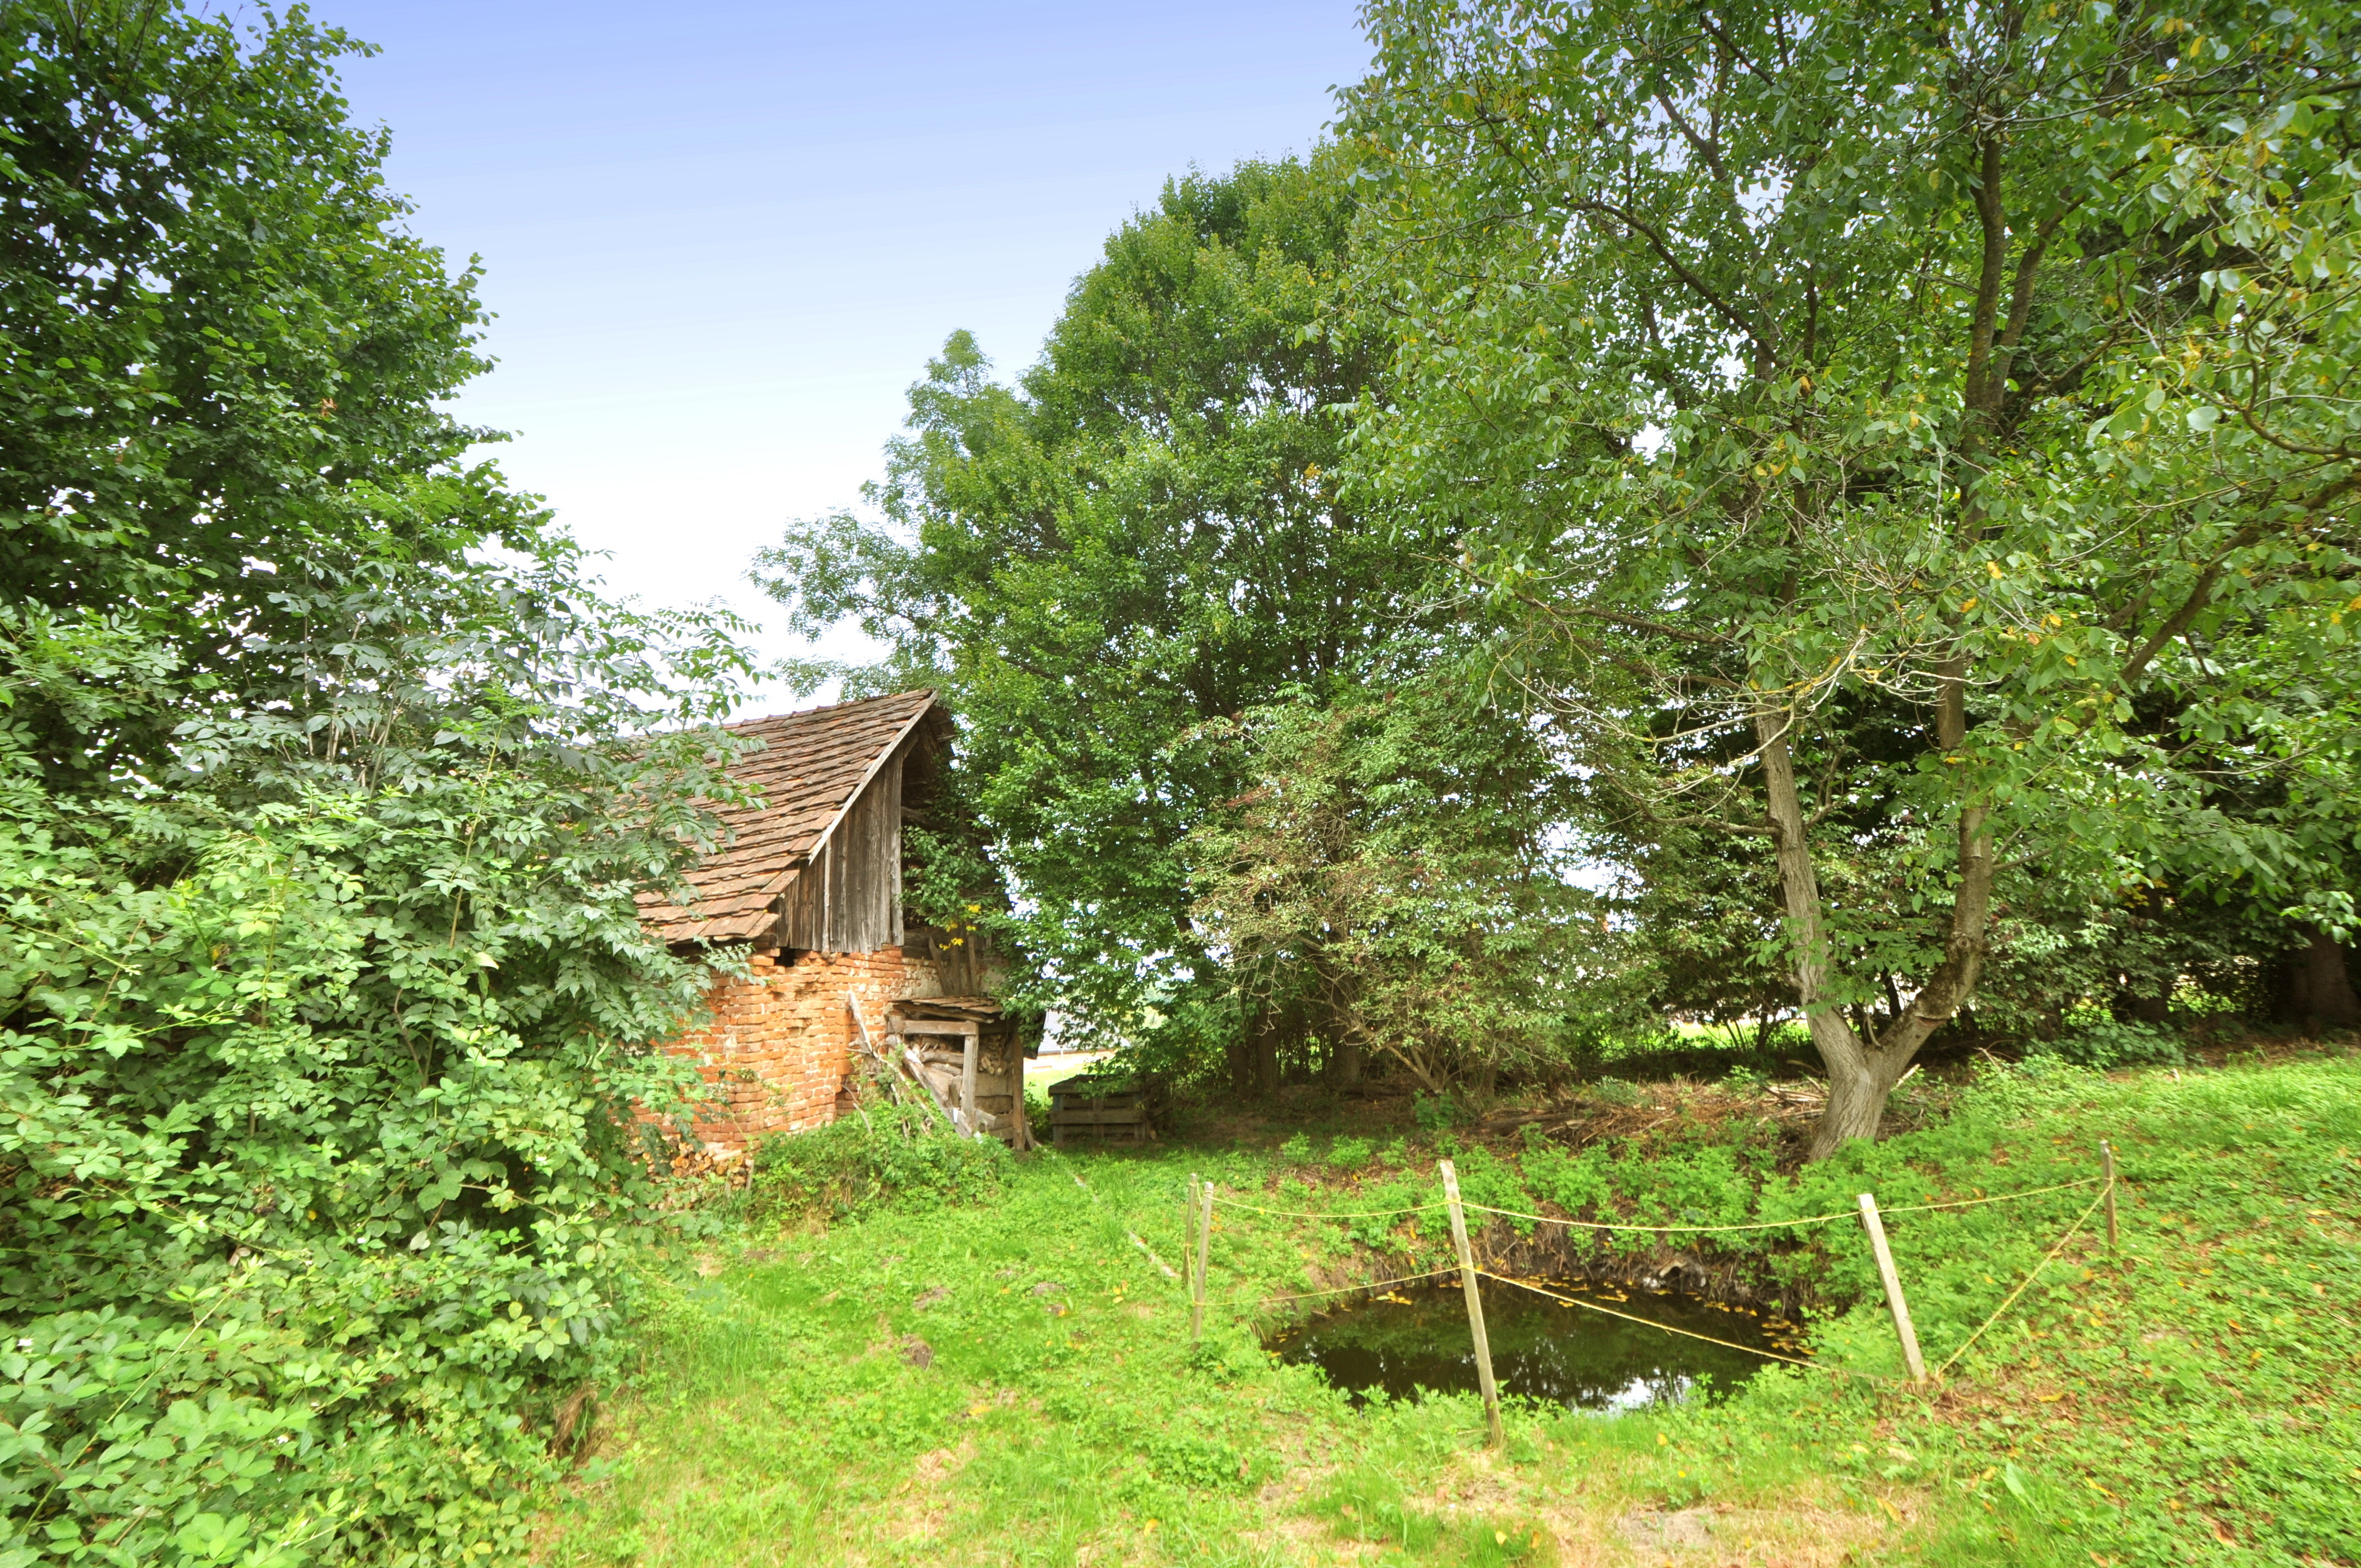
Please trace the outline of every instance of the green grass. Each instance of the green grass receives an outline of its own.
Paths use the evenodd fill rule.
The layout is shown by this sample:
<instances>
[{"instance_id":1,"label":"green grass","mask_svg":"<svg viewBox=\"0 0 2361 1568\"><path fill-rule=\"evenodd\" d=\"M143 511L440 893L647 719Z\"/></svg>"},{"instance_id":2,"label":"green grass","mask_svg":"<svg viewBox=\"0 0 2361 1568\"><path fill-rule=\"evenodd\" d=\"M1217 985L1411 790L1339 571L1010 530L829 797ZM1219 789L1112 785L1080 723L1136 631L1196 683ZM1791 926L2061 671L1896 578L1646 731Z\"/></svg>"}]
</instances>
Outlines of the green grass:
<instances>
[{"instance_id":1,"label":"green grass","mask_svg":"<svg viewBox=\"0 0 2361 1568\"><path fill-rule=\"evenodd\" d=\"M964 1208L890 1208L819 1231L734 1221L701 1260L656 1276L642 1372L604 1411L592 1457L547 1510L536 1544L545 1564L1578 1563L2279 1563L2361 1561L2361 1062L2318 1054L2207 1072L2006 1071L1957 1094L1947 1119L1789 1179L1767 1168L1776 1129L1744 1116L1700 1116L1604 1150L1456 1148L1471 1198L1502 1207L1726 1219L1838 1212L1869 1188L1889 1207L2090 1175L2098 1137L2116 1142L2126 1180L2118 1256L2088 1228L1932 1393L1889 1381L1900 1359L1856 1224L1826 1226L1809 1246L1755 1245L1712 1255L1773 1288L1824 1303L1814 1339L1828 1372L1768 1372L1730 1400L1610 1420L1543 1409L1510 1409L1506 1449L1488 1453L1472 1398L1352 1408L1307 1369L1272 1364L1238 1310L1217 1310L1192 1352L1180 1293L1130 1237L1178 1263L1182 1179L1194 1168L1272 1208L1367 1208L1433 1193L1432 1141L1334 1132L1277 1147L1183 1146L1017 1163L991 1195ZM1891 1222L1929 1358L1946 1357L2082 1211L2091 1191ZM1440 1223L1298 1223L1225 1212L1214 1241L1213 1296L1247 1299L1442 1259Z\"/></svg>"}]
</instances>

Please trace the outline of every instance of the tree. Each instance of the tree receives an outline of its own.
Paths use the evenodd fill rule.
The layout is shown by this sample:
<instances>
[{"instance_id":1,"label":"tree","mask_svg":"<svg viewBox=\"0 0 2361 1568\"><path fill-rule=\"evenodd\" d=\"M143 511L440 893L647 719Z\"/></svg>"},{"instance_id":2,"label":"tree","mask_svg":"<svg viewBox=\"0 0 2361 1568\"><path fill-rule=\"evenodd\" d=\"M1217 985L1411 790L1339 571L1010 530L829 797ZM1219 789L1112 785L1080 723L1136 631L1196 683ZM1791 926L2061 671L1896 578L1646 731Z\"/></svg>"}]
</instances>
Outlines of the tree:
<instances>
[{"instance_id":1,"label":"tree","mask_svg":"<svg viewBox=\"0 0 2361 1568\"><path fill-rule=\"evenodd\" d=\"M994 860L1020 896L1010 927L1035 979L1030 996L1126 1037L1151 1027L1213 1047L1235 1043L1218 964L1195 925L1182 840L1239 782L1213 751L1177 744L1197 727L1295 689L1329 695L1359 681L1379 646L1399 643L1428 569L1339 499L1332 478L1351 406L1370 394L1378 345L1339 313L1356 208L1335 170L1318 160L1261 164L1171 181L1158 203L1108 240L1104 260L1079 280L1038 362L1010 387L995 384L972 338L956 334L911 395L910 435L891 449L873 521L841 514L798 529L758 563L757 576L808 635L849 619L894 650L886 672L856 677L873 684L940 685L963 722L957 784L989 827Z\"/></svg>"},{"instance_id":2,"label":"tree","mask_svg":"<svg viewBox=\"0 0 2361 1568\"><path fill-rule=\"evenodd\" d=\"M1524 620L1516 663L1576 718L1588 764L1638 819L1750 838L1778 876L1789 974L1832 1083L1813 1157L1874 1132L1885 1097L1925 1040L1974 994L2003 877L2075 878L2101 901L2135 894L2176 859L2224 884L2261 873L2292 894L2328 866L2279 829L2197 842L2213 778L2305 790L2350 823L2354 775L2314 768L2296 738L2349 707L2361 402L2352 398L2361 312L2348 80L2357 26L2350 7L1956 5L1912 12L1850 3L1484 5L1384 0L1370 10L1380 65L1347 103L1399 330L1390 408L1370 411L1355 466L1372 499L1464 534L1467 569Z\"/></svg>"},{"instance_id":3,"label":"tree","mask_svg":"<svg viewBox=\"0 0 2361 1568\"><path fill-rule=\"evenodd\" d=\"M1225 766L1250 783L1192 833L1187 848L1201 894L1194 911L1257 1023L1295 1016L1353 1079L1364 1057L1389 1061L1430 1094L1471 1081L1485 1094L1503 1069L1532 1080L1562 1070L1570 1038L1614 992L1598 959L1598 902L1575 885L1565 844L1552 832L1566 818L1568 781L1540 727L1502 722L1443 671L1431 679L1326 704L1283 700L1205 727L1203 741L1244 753Z\"/></svg>"},{"instance_id":4,"label":"tree","mask_svg":"<svg viewBox=\"0 0 2361 1568\"><path fill-rule=\"evenodd\" d=\"M542 520L467 448L493 436L454 421L440 402L488 365L473 346L482 320L472 270L450 275L441 254L401 227L407 207L382 181L386 136L347 123L334 63L362 46L294 16L243 36L230 19L198 16L172 0L37 0L6 7L0 32L9 66L0 80L0 636L34 644L58 637L141 647L148 691L186 696L272 681L271 650L303 638L302 586L366 564L454 565L488 543L531 549ZM63 687L20 694L14 712L54 782L76 789L170 765L183 708L170 701L120 707L101 721Z\"/></svg>"}]
</instances>

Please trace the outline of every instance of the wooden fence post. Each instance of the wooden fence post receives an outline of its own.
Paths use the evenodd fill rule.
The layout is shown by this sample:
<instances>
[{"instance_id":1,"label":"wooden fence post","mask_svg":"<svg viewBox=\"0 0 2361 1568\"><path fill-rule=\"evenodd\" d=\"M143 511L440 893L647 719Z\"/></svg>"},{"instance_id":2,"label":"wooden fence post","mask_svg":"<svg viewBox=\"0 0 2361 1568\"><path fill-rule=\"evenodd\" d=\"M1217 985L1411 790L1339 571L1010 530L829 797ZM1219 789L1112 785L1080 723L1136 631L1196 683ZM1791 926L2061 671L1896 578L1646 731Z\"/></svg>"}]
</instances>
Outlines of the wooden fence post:
<instances>
[{"instance_id":1,"label":"wooden fence post","mask_svg":"<svg viewBox=\"0 0 2361 1568\"><path fill-rule=\"evenodd\" d=\"M2100 1149L2102 1154L2103 1182L2103 1205L2106 1244L2111 1255L2117 1251L2118 1234L2115 1190L2116 1175L2114 1154L2109 1142L2101 1139Z\"/></svg>"},{"instance_id":2,"label":"wooden fence post","mask_svg":"<svg viewBox=\"0 0 2361 1568\"><path fill-rule=\"evenodd\" d=\"M1200 1200L1195 1264L1191 1275L1191 1338L1193 1345L1201 1341L1205 1299L1210 1245L1210 1232L1214 1204L1214 1184L1207 1180L1200 1186L1198 1195Z\"/></svg>"},{"instance_id":3,"label":"wooden fence post","mask_svg":"<svg viewBox=\"0 0 2361 1568\"><path fill-rule=\"evenodd\" d=\"M1914 1326L1872 1193L1859 1194L1859 1205L1881 1276L1912 1382L1924 1384L1927 1377Z\"/></svg>"},{"instance_id":4,"label":"wooden fence post","mask_svg":"<svg viewBox=\"0 0 2361 1568\"><path fill-rule=\"evenodd\" d=\"M1182 1261L1181 1278L1185 1294L1190 1294L1193 1270L1194 1232L1197 1221L1199 1176L1193 1171L1188 1175L1184 1194L1184 1208L1181 1255Z\"/></svg>"},{"instance_id":5,"label":"wooden fence post","mask_svg":"<svg viewBox=\"0 0 2361 1568\"><path fill-rule=\"evenodd\" d=\"M1499 1398L1478 1287L1454 1162L1443 1160L1440 1167L1469 1319L1478 1376L1479 1388L1487 1417L1490 1446L1501 1447L1504 1438Z\"/></svg>"}]
</instances>

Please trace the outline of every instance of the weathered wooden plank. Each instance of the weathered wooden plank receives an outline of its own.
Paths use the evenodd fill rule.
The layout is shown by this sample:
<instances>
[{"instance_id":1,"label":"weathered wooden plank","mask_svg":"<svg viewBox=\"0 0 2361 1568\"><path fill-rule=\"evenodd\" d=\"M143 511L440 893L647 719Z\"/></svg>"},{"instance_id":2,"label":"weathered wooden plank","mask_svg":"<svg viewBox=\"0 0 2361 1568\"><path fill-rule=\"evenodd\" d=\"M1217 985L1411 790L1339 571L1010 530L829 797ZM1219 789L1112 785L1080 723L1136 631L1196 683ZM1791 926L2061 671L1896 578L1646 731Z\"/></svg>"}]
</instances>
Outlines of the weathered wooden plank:
<instances>
[{"instance_id":1,"label":"weathered wooden plank","mask_svg":"<svg viewBox=\"0 0 2361 1568\"><path fill-rule=\"evenodd\" d=\"M1862 1220L1872 1244L1872 1251L1886 1293L1898 1340L1912 1383L1926 1383L1927 1377L1915 1328L1873 1195L1862 1192L1858 1199Z\"/></svg>"},{"instance_id":2,"label":"weathered wooden plank","mask_svg":"<svg viewBox=\"0 0 2361 1568\"><path fill-rule=\"evenodd\" d=\"M971 1033L967 1038L961 1077L961 1106L970 1124L974 1125L976 1112L976 1100L980 1041L975 1034Z\"/></svg>"},{"instance_id":3,"label":"weathered wooden plank","mask_svg":"<svg viewBox=\"0 0 2361 1568\"><path fill-rule=\"evenodd\" d=\"M1143 1107L1125 1108L1052 1110L1051 1126L1127 1125L1144 1124L1148 1118Z\"/></svg>"},{"instance_id":4,"label":"weathered wooden plank","mask_svg":"<svg viewBox=\"0 0 2361 1568\"><path fill-rule=\"evenodd\" d=\"M881 850L889 896L887 922L888 945L901 946L906 938L905 913L901 875L903 859L901 835L905 809L904 786L908 751L905 747L904 755L891 763L881 776L877 785L889 791L888 837Z\"/></svg>"},{"instance_id":5,"label":"weathered wooden plank","mask_svg":"<svg viewBox=\"0 0 2361 1568\"><path fill-rule=\"evenodd\" d=\"M927 1092L935 1107L942 1115L945 1122L956 1127L957 1124L939 1090L929 1080L915 1054L906 1047L904 1050L904 1059Z\"/></svg>"}]
</instances>

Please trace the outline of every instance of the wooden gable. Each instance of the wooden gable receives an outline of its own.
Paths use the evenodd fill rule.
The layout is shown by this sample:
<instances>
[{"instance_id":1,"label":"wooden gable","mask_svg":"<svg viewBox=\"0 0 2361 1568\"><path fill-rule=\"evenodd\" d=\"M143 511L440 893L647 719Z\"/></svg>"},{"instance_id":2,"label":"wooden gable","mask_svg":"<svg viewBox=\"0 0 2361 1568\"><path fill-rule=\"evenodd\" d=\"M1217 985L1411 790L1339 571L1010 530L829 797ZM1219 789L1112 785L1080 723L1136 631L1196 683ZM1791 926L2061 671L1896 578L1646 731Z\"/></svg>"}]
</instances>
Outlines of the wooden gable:
<instances>
[{"instance_id":1,"label":"wooden gable","mask_svg":"<svg viewBox=\"0 0 2361 1568\"><path fill-rule=\"evenodd\" d=\"M730 733L763 743L730 768L732 777L760 792L761 806L723 810L724 842L686 878L696 896L686 907L643 900L642 918L669 942L745 942L761 948L867 953L902 941L901 836L907 788L923 789L936 756L950 738L950 721L932 692L921 690L729 725Z\"/></svg>"}]
</instances>

